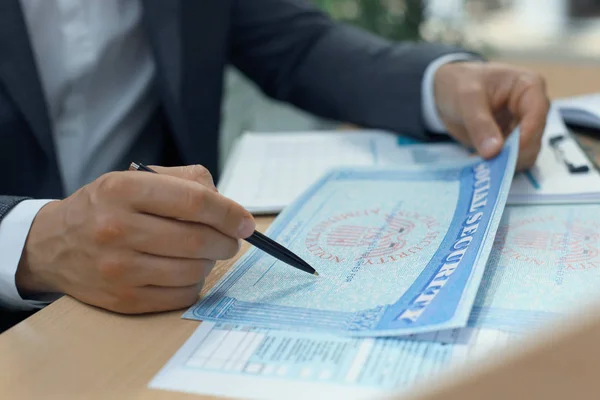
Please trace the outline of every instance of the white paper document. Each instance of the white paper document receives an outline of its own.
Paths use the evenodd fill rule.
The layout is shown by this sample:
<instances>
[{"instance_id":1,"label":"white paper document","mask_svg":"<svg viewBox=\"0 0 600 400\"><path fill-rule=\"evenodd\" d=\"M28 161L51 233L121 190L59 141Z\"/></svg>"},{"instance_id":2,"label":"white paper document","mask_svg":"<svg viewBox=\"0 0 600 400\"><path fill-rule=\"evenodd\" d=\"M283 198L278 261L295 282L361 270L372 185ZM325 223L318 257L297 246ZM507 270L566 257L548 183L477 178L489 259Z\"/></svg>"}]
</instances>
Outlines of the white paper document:
<instances>
[{"instance_id":1,"label":"white paper document","mask_svg":"<svg viewBox=\"0 0 600 400\"><path fill-rule=\"evenodd\" d=\"M236 201L253 213L275 213L280 211L292 202L311 185L332 168L347 166L386 166L398 164L397 158L419 157L428 162L435 161L441 154L420 149L413 149L398 145L398 136L393 134L381 131L362 130L360 131L335 131L280 133L246 133L238 141L229 159L218 187L222 194ZM469 154L454 144L443 145L446 152L444 158L451 155L455 158ZM413 160L410 164L416 164L420 160Z\"/></svg>"},{"instance_id":2,"label":"white paper document","mask_svg":"<svg viewBox=\"0 0 600 400\"><path fill-rule=\"evenodd\" d=\"M491 350L501 348L514 338L515 334L493 330L468 328L437 333L418 339L362 339L331 335L318 335L292 331L270 330L237 325L217 324L204 321L192 336L153 380L149 386L153 388L229 397L269 400L282 399L367 399L408 390L421 381L431 379L454 363L462 364L467 360L473 360Z\"/></svg>"},{"instance_id":3,"label":"white paper document","mask_svg":"<svg viewBox=\"0 0 600 400\"><path fill-rule=\"evenodd\" d=\"M236 201L254 213L278 213L291 203L311 185L332 168L342 166L378 166L438 164L474 156L471 152L452 142L438 143L423 143L388 132L373 130L356 131L337 131L278 133L246 133L239 139L225 169L219 188L222 194ZM509 195L508 204L548 204L600 202L600 175L583 151L569 134L557 110L553 108L549 114L541 151L536 164L532 169L516 176Z\"/></svg>"},{"instance_id":4,"label":"white paper document","mask_svg":"<svg viewBox=\"0 0 600 400\"><path fill-rule=\"evenodd\" d=\"M600 175L593 164L587 157L576 141L569 133L555 106L553 106L548 116L546 128L542 141L542 147L535 165L529 170L517 175L513 181L508 202L510 204L543 204L588 203L600 201Z\"/></svg>"}]
</instances>

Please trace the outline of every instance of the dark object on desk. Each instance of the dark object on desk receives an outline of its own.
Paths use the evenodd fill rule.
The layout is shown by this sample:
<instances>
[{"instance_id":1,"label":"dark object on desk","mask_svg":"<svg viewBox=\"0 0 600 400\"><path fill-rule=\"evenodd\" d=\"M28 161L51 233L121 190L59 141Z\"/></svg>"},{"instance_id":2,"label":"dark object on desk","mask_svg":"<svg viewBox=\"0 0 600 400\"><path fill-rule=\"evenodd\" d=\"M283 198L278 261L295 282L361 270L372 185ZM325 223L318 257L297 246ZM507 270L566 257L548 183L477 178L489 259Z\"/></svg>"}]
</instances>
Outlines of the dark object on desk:
<instances>
[{"instance_id":1,"label":"dark object on desk","mask_svg":"<svg viewBox=\"0 0 600 400\"><path fill-rule=\"evenodd\" d=\"M17 324L28 318L39 310L23 311L14 311L0 310L0 334Z\"/></svg>"},{"instance_id":2,"label":"dark object on desk","mask_svg":"<svg viewBox=\"0 0 600 400\"><path fill-rule=\"evenodd\" d=\"M575 165L565 158L564 153L560 147L561 142L565 139L565 135L558 135L549 138L549 143L555 154L567 167L570 174L586 173L589 172L589 167L586 165L578 165L580 166Z\"/></svg>"},{"instance_id":3,"label":"dark object on desk","mask_svg":"<svg viewBox=\"0 0 600 400\"><path fill-rule=\"evenodd\" d=\"M257 231L255 231L252 235L244 240L263 251L281 261L293 267L313 275L318 276L318 272L307 263L288 249L271 239ZM131 163L130 169L155 173L158 173L155 171L141 163Z\"/></svg>"},{"instance_id":4,"label":"dark object on desk","mask_svg":"<svg viewBox=\"0 0 600 400\"><path fill-rule=\"evenodd\" d=\"M566 125L570 132L579 135L583 135L591 138L598 139L600 138L600 128L583 125L565 121L565 125ZM600 125L600 120L599 123Z\"/></svg>"},{"instance_id":5,"label":"dark object on desk","mask_svg":"<svg viewBox=\"0 0 600 400\"><path fill-rule=\"evenodd\" d=\"M596 170L600 171L600 130L593 128L577 126L578 125L567 124L568 129L578 145L592 162Z\"/></svg>"}]
</instances>

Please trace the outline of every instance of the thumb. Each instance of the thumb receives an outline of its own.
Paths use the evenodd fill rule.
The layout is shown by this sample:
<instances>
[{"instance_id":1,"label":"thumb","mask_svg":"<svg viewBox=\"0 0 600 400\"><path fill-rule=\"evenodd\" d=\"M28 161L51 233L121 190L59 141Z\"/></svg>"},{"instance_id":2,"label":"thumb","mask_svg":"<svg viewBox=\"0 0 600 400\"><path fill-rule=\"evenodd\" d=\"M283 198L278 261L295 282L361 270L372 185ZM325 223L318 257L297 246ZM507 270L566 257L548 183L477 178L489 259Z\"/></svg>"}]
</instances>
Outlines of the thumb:
<instances>
[{"instance_id":1,"label":"thumb","mask_svg":"<svg viewBox=\"0 0 600 400\"><path fill-rule=\"evenodd\" d=\"M215 188L213 177L208 169L201 165L195 164L196 165L180 166L174 167L150 166L149 167L158 173L175 177L196 182L217 192L216 186Z\"/></svg>"},{"instance_id":2,"label":"thumb","mask_svg":"<svg viewBox=\"0 0 600 400\"><path fill-rule=\"evenodd\" d=\"M487 97L484 90L476 87L463 97L461 104L461 112L464 126L473 145L481 157L486 159L494 157L501 151L504 142L504 138L498 125L495 120Z\"/></svg>"}]
</instances>

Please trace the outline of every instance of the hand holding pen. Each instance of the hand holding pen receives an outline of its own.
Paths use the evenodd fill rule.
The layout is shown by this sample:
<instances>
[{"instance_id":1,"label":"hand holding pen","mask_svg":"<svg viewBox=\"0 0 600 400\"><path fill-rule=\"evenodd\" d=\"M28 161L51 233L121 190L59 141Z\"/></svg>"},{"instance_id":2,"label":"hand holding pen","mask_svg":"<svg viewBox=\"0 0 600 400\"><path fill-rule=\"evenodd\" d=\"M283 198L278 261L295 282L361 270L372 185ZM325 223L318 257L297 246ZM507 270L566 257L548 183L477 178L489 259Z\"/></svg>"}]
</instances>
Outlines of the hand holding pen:
<instances>
[{"instance_id":1,"label":"hand holding pen","mask_svg":"<svg viewBox=\"0 0 600 400\"><path fill-rule=\"evenodd\" d=\"M255 231L248 237L244 237L245 240L256 247L285 263L300 270L316 276L319 275L317 271L307 263L288 249L271 239L257 231ZM130 170L147 171L145 172L157 173L156 171L140 163L131 163Z\"/></svg>"},{"instance_id":2,"label":"hand holding pen","mask_svg":"<svg viewBox=\"0 0 600 400\"><path fill-rule=\"evenodd\" d=\"M16 275L17 287L23 296L56 293L64 293L86 303L113 311L130 314L163 311L185 308L197 301L205 279L217 261L230 259L238 253L241 239L250 237L255 229L255 223L250 213L237 203L219 194L214 186L211 175L202 166L169 168L156 167L158 174L127 171L112 172L102 176L65 199L48 203L39 210L31 227Z\"/></svg>"}]
</instances>

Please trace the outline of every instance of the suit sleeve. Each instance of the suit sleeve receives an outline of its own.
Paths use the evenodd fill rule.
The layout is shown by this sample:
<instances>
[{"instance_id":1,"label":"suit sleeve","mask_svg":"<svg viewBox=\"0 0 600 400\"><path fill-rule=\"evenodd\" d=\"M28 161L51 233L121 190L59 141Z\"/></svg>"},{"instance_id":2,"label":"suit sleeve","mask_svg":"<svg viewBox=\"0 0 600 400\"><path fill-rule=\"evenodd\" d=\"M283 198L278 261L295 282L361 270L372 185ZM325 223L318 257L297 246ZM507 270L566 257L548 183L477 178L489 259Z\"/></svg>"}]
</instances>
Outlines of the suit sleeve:
<instances>
[{"instance_id":1,"label":"suit sleeve","mask_svg":"<svg viewBox=\"0 0 600 400\"><path fill-rule=\"evenodd\" d=\"M0 196L0 222L8 213L10 211L18 204L23 201L27 199L26 197L6 196Z\"/></svg>"},{"instance_id":2,"label":"suit sleeve","mask_svg":"<svg viewBox=\"0 0 600 400\"><path fill-rule=\"evenodd\" d=\"M440 57L454 53L466 53L463 49L422 42L410 42L394 43L361 30L335 22L304 0L234 0L232 15L231 62L252 80L268 95L278 100L285 101L314 114L325 118L352 123L365 127L384 129L409 134L425 140L428 136L422 109L422 81L428 65Z\"/></svg>"},{"instance_id":3,"label":"suit sleeve","mask_svg":"<svg viewBox=\"0 0 600 400\"><path fill-rule=\"evenodd\" d=\"M51 200L35 200L19 197L0 196L0 308L15 310L29 310L40 308L59 297L58 295L50 294L44 294L35 299L23 299L16 286L15 277L17 269L29 231L35 217L40 209Z\"/></svg>"}]
</instances>

